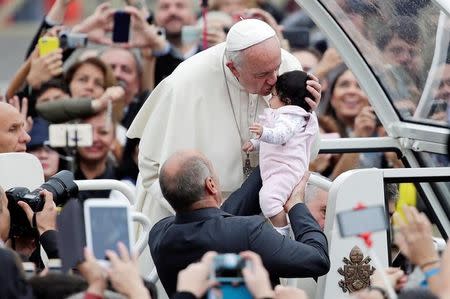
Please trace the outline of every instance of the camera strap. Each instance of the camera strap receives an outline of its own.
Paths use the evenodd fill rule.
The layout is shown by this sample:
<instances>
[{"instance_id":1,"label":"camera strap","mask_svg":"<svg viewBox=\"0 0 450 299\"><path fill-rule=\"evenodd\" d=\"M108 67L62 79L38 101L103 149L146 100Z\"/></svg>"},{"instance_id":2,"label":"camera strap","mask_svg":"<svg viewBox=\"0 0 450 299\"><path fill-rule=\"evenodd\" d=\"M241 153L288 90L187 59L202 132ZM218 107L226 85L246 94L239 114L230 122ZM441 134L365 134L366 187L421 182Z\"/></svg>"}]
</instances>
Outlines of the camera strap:
<instances>
[{"instance_id":1,"label":"camera strap","mask_svg":"<svg viewBox=\"0 0 450 299\"><path fill-rule=\"evenodd\" d=\"M33 213L32 220L32 228L37 230L36 214L37 213Z\"/></svg>"}]
</instances>

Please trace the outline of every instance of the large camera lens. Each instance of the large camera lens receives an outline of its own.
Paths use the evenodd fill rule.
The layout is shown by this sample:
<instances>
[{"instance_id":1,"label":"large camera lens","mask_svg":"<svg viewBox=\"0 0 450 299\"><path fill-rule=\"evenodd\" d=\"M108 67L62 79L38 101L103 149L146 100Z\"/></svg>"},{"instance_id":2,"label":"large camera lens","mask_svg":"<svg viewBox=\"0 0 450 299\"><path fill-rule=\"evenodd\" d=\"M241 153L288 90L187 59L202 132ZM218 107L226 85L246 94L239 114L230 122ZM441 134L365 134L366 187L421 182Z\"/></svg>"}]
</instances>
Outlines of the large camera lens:
<instances>
[{"instance_id":1,"label":"large camera lens","mask_svg":"<svg viewBox=\"0 0 450 299\"><path fill-rule=\"evenodd\" d=\"M47 190L53 194L53 199L56 205L64 205L67 201L69 199L77 196L78 192L78 186L74 182L74 177L71 172L66 170L62 170L53 176L45 183L41 187Z\"/></svg>"},{"instance_id":2,"label":"large camera lens","mask_svg":"<svg viewBox=\"0 0 450 299\"><path fill-rule=\"evenodd\" d=\"M11 223L10 236L34 236L34 231L31 227L25 214L21 207L17 205L17 201L23 201L27 203L35 213L42 210L45 202L43 198L40 195L41 188L45 189L53 194L53 199L56 205L64 205L70 198L78 196L78 187L74 182L73 174L70 171L64 170L53 176L39 188L30 192L26 187L17 187L9 189L5 192L8 198L8 207L11 217Z\"/></svg>"}]
</instances>

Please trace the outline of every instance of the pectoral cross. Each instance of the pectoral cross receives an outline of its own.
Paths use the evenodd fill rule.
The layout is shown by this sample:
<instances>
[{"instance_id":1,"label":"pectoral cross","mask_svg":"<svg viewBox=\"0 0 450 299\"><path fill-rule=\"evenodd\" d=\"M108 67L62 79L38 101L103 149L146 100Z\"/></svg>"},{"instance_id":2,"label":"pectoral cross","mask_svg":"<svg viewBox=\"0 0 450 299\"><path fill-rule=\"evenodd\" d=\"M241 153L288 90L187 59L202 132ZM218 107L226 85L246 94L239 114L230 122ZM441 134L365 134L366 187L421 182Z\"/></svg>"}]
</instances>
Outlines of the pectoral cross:
<instances>
[{"instance_id":1,"label":"pectoral cross","mask_svg":"<svg viewBox=\"0 0 450 299\"><path fill-rule=\"evenodd\" d=\"M247 153L243 168L244 177L247 178L249 177L253 170L250 163L249 153Z\"/></svg>"}]
</instances>

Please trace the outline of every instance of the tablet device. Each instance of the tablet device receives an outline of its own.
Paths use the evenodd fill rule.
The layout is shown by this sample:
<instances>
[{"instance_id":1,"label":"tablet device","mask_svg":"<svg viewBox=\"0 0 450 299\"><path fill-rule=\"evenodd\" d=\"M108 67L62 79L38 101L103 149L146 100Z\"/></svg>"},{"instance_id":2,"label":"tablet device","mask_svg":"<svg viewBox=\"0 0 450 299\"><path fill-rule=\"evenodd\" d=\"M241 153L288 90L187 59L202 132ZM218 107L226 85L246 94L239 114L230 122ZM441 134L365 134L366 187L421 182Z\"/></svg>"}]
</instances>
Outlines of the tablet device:
<instances>
[{"instance_id":1,"label":"tablet device","mask_svg":"<svg viewBox=\"0 0 450 299\"><path fill-rule=\"evenodd\" d=\"M85 232L86 230L86 245L91 250L98 261L103 265L108 266L105 250L112 250L117 252L117 246L118 242L122 242L131 253L131 244L133 244L132 233L132 226L130 208L128 203L106 199L89 199L84 202Z\"/></svg>"},{"instance_id":2,"label":"tablet device","mask_svg":"<svg viewBox=\"0 0 450 299\"><path fill-rule=\"evenodd\" d=\"M49 142L51 147L76 147L74 146L85 147L92 146L93 142L93 130L91 124L51 124L49 127Z\"/></svg>"}]
</instances>

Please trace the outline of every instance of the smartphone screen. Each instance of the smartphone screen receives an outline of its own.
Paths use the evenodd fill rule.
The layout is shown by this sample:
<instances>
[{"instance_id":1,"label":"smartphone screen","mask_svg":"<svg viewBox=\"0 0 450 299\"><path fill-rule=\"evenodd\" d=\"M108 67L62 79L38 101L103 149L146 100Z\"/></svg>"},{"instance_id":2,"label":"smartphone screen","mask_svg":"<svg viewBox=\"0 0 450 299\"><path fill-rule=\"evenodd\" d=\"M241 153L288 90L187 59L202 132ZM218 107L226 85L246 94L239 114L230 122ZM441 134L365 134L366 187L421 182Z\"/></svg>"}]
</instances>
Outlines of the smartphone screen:
<instances>
[{"instance_id":1,"label":"smartphone screen","mask_svg":"<svg viewBox=\"0 0 450 299\"><path fill-rule=\"evenodd\" d=\"M200 41L202 32L201 33L201 28L198 26L183 26L182 28L181 35L181 39L183 44L186 44L197 43Z\"/></svg>"},{"instance_id":2,"label":"smartphone screen","mask_svg":"<svg viewBox=\"0 0 450 299\"><path fill-rule=\"evenodd\" d=\"M93 142L93 132L92 125L88 124L51 124L49 127L49 141L51 147L65 147L67 146L72 147L76 146L83 147L91 146Z\"/></svg>"},{"instance_id":3,"label":"smartphone screen","mask_svg":"<svg viewBox=\"0 0 450 299\"><path fill-rule=\"evenodd\" d=\"M242 299L251 299L253 298L251 294L245 285L244 283L236 285L231 283L221 283L220 286L216 287L217 288L212 288L208 291L207 298L210 299L233 299L237 298Z\"/></svg>"},{"instance_id":4,"label":"smartphone screen","mask_svg":"<svg viewBox=\"0 0 450 299\"><path fill-rule=\"evenodd\" d=\"M129 41L130 16L130 14L126 12L122 11L117 11L114 15L114 19L113 34L112 38L114 43L125 43Z\"/></svg>"},{"instance_id":5,"label":"smartphone screen","mask_svg":"<svg viewBox=\"0 0 450 299\"><path fill-rule=\"evenodd\" d=\"M337 214L337 219L341 236L345 237L358 235L362 233L371 232L382 231L387 229L388 225L386 212L384 206L380 205L381 206L374 206L370 207L360 210L350 210L341 212Z\"/></svg>"},{"instance_id":6,"label":"smartphone screen","mask_svg":"<svg viewBox=\"0 0 450 299\"><path fill-rule=\"evenodd\" d=\"M90 206L88 210L89 215L84 215L90 218L90 231L86 231L87 239L91 241L91 248L96 258L101 260L105 260L105 250L113 250L117 252L117 244L120 240L130 250L130 237L129 232L128 211L127 207L108 207Z\"/></svg>"}]
</instances>

